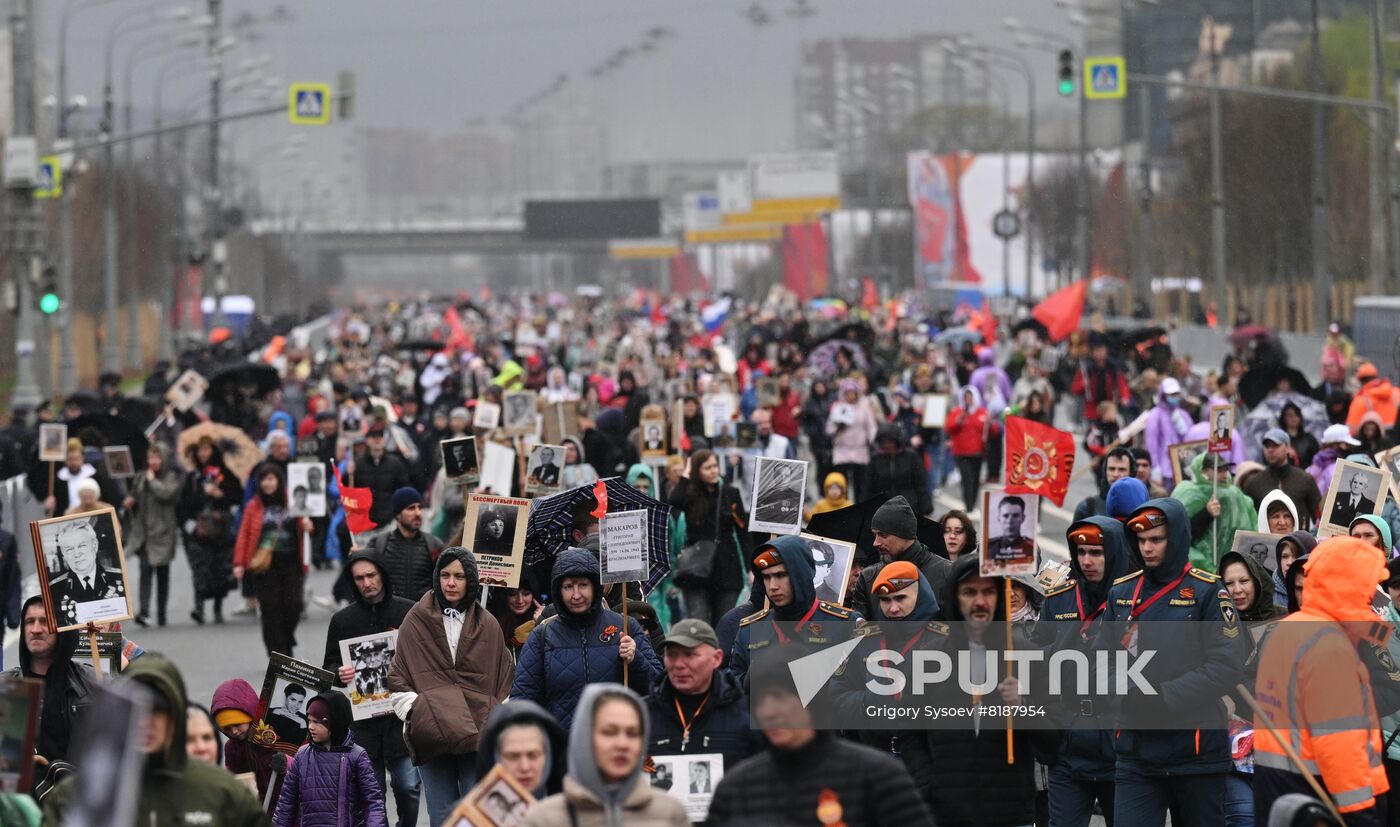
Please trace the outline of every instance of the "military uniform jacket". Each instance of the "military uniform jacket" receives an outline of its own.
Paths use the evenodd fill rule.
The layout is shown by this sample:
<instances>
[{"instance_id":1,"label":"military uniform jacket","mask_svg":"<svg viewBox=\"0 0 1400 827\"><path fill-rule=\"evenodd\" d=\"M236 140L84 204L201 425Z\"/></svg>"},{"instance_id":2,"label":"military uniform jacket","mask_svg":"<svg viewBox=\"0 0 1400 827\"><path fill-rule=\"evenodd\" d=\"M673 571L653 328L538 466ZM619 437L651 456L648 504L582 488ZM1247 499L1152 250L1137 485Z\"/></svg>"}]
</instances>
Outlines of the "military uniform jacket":
<instances>
[{"instance_id":1,"label":"military uniform jacket","mask_svg":"<svg viewBox=\"0 0 1400 827\"><path fill-rule=\"evenodd\" d=\"M838 604L816 600L808 618L801 622L777 620L771 608L760 611L741 620L726 669L747 689L751 659L759 652L773 645L791 645L812 650L847 640L852 630L850 622L862 620L859 614Z\"/></svg>"},{"instance_id":2,"label":"military uniform jacket","mask_svg":"<svg viewBox=\"0 0 1400 827\"><path fill-rule=\"evenodd\" d=\"M91 584L85 584L72 570L49 580L49 588L59 619L58 626L77 625L77 604L125 597L124 585L120 570L99 566L91 576Z\"/></svg>"}]
</instances>

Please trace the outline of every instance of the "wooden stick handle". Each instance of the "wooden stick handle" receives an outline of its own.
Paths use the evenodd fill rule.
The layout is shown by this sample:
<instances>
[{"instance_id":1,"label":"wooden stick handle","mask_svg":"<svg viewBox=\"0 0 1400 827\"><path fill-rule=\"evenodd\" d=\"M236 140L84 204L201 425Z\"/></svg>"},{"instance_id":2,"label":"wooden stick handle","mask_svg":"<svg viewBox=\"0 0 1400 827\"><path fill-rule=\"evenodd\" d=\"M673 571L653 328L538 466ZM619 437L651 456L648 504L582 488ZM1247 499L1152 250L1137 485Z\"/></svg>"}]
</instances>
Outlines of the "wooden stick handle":
<instances>
[{"instance_id":1,"label":"wooden stick handle","mask_svg":"<svg viewBox=\"0 0 1400 827\"><path fill-rule=\"evenodd\" d=\"M622 634L624 636L628 635L629 630L627 597L626 592L626 582L620 583L621 589L621 594L623 625ZM630 687L629 677L630 669L630 664L624 662L623 667L623 682L625 687ZM634 653L634 661L636 656Z\"/></svg>"},{"instance_id":2,"label":"wooden stick handle","mask_svg":"<svg viewBox=\"0 0 1400 827\"><path fill-rule=\"evenodd\" d=\"M1012 587L1010 578L1004 578L1004 598L1006 621L1006 648L1008 652L1014 649L1011 617ZM1006 737L1006 756L1007 764L1011 765L1015 763L1014 748L1013 715L1008 710ZM1011 660L1007 660L1007 677L1013 677Z\"/></svg>"}]
</instances>

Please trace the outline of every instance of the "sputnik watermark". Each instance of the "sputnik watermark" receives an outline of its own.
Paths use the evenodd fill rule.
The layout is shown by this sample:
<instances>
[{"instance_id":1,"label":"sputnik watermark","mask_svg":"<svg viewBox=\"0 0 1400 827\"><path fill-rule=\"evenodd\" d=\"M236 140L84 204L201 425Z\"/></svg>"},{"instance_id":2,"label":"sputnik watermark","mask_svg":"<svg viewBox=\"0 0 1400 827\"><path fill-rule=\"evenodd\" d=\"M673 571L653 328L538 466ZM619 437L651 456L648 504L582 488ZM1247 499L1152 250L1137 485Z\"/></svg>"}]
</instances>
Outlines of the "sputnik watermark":
<instances>
[{"instance_id":1,"label":"sputnik watermark","mask_svg":"<svg viewBox=\"0 0 1400 827\"><path fill-rule=\"evenodd\" d=\"M907 693L920 697L931 689L954 679L959 690L969 695L991 695L1007 672L997 660L1010 667L1016 676L1021 694L1032 695L1037 693L1034 664L1046 663L1046 694L1053 696L1127 695L1134 688L1146 695L1158 694L1142 673L1156 653L1149 650L1134 656L1126 651L1088 653L1070 649L1047 653L1039 649L974 652L964 648L951 654L941 650L917 650L908 656L892 649L879 649L866 656L864 666L870 676L864 683L866 689L879 696L892 697ZM1067 667L1073 679L1067 687L1064 677ZM899 668L910 663L910 676ZM983 676L982 681L974 681L975 673Z\"/></svg>"}]
</instances>

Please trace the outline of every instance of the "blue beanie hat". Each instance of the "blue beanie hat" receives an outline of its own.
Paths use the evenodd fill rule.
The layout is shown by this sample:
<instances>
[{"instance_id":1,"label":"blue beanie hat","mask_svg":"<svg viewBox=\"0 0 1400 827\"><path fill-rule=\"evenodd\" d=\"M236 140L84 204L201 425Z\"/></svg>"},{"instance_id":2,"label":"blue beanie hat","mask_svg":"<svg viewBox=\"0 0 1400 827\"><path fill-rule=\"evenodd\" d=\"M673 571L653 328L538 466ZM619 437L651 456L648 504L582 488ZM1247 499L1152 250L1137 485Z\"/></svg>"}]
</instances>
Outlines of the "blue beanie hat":
<instances>
[{"instance_id":1,"label":"blue beanie hat","mask_svg":"<svg viewBox=\"0 0 1400 827\"><path fill-rule=\"evenodd\" d=\"M423 501L420 493L416 489L406 486L398 489L392 494L392 514L396 517L405 509L412 505L422 505Z\"/></svg>"},{"instance_id":2,"label":"blue beanie hat","mask_svg":"<svg viewBox=\"0 0 1400 827\"><path fill-rule=\"evenodd\" d=\"M1105 505L1108 516L1121 521L1129 517L1149 499L1149 492L1147 486L1136 477L1126 477L1115 482L1111 485L1105 499Z\"/></svg>"}]
</instances>

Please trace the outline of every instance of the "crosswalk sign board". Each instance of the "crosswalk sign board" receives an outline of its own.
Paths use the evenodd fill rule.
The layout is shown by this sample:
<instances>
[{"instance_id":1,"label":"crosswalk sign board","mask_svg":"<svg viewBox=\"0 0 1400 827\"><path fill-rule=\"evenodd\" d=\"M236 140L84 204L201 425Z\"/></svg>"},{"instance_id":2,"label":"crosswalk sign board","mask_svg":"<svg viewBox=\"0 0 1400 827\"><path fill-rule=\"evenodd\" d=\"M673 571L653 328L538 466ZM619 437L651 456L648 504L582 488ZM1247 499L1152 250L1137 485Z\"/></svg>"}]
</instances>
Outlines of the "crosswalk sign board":
<instances>
[{"instance_id":1,"label":"crosswalk sign board","mask_svg":"<svg viewBox=\"0 0 1400 827\"><path fill-rule=\"evenodd\" d=\"M40 157L37 180L33 193L35 199L49 199L58 198L62 193L62 170L58 156L54 155Z\"/></svg>"},{"instance_id":2,"label":"crosswalk sign board","mask_svg":"<svg viewBox=\"0 0 1400 827\"><path fill-rule=\"evenodd\" d=\"M290 85L288 107L289 120L293 125L324 125L330 123L332 91L329 84L319 83L295 83Z\"/></svg>"},{"instance_id":3,"label":"crosswalk sign board","mask_svg":"<svg viewBox=\"0 0 1400 827\"><path fill-rule=\"evenodd\" d=\"M1085 58L1083 65L1083 73L1088 82L1084 84L1084 96L1089 99L1123 99L1126 95L1126 68L1124 58L1120 57Z\"/></svg>"}]
</instances>

